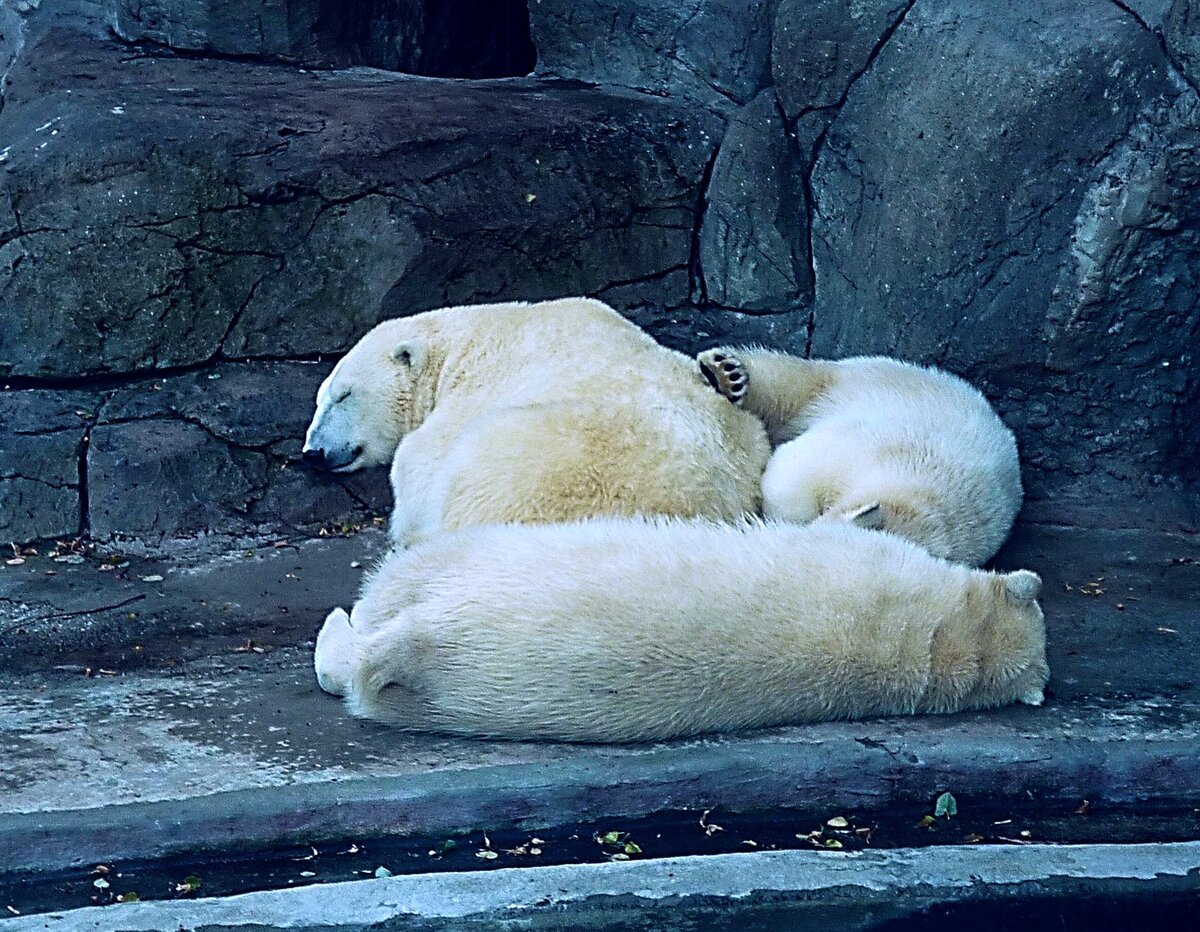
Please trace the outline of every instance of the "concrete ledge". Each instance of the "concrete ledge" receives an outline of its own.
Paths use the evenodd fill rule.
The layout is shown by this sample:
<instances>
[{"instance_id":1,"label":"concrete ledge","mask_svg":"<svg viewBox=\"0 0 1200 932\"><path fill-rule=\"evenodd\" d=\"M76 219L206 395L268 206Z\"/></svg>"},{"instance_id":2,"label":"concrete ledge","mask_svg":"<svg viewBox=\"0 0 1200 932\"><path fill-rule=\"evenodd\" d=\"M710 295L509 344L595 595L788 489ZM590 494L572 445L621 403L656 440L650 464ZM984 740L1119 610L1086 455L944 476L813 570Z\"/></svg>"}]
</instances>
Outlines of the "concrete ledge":
<instances>
[{"instance_id":1,"label":"concrete ledge","mask_svg":"<svg viewBox=\"0 0 1200 932\"><path fill-rule=\"evenodd\" d=\"M416 875L259 892L221 899L143 903L93 908L0 921L5 932L50 929L69 932L128 930L281 928L357 930L387 922L392 929L436 920L456 925L463 920L545 927L538 919L574 928L601 927L617 903L644 913L662 906L673 910L702 899L711 910L725 905L743 910L753 901L787 896L813 906L824 901L889 904L901 913L951 899L1004 896L1022 885L1037 884L1063 895L1085 888L1089 893L1176 878L1188 888L1200 889L1200 841L1170 844L997 847L970 846L849 853L817 852L766 852L589 865Z\"/></svg>"}]
</instances>

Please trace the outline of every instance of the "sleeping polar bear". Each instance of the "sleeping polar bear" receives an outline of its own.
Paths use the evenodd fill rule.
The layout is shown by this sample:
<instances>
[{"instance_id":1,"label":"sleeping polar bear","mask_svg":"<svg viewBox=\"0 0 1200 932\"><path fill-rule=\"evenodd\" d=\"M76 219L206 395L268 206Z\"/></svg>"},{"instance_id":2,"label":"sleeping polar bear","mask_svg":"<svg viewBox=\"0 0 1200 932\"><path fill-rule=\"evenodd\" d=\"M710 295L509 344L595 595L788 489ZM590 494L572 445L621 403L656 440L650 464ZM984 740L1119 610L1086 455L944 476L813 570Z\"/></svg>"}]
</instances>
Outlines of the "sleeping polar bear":
<instances>
[{"instance_id":1,"label":"sleeping polar bear","mask_svg":"<svg viewBox=\"0 0 1200 932\"><path fill-rule=\"evenodd\" d=\"M763 510L767 518L807 523L821 516L849 519L865 527L885 529L919 543L936 556L978 566L995 554L1010 532L1023 497L1016 440L980 392L961 379L946 372L882 357L855 357L838 361L805 359L764 349L723 347L699 354L701 371L714 387L736 404L761 418L775 447L763 476Z\"/></svg>"},{"instance_id":2,"label":"sleeping polar bear","mask_svg":"<svg viewBox=\"0 0 1200 932\"><path fill-rule=\"evenodd\" d=\"M1018 701L1040 705L1048 675L1038 577L1027 570L1001 575L948 563L893 535L861 529L845 522L738 526L646 519L599 519L570 525L478 527L443 535L387 557L366 582L351 615L336 608L319 634L313 663L324 690L345 695L351 713L415 730L509 738L607 742L663 739L709 732L878 715L980 709Z\"/></svg>"},{"instance_id":3,"label":"sleeping polar bear","mask_svg":"<svg viewBox=\"0 0 1200 932\"><path fill-rule=\"evenodd\" d=\"M713 393L696 373L693 360L664 347L602 302L578 297L554 301L454 307L384 322L365 335L338 364L317 392L317 409L304 443L305 458L342 473L375 464L390 463L395 505L391 526L392 540L405 546L439 531L490 522L554 522L602 514L652 514L732 520L757 512L769 444L760 422Z\"/></svg>"}]
</instances>

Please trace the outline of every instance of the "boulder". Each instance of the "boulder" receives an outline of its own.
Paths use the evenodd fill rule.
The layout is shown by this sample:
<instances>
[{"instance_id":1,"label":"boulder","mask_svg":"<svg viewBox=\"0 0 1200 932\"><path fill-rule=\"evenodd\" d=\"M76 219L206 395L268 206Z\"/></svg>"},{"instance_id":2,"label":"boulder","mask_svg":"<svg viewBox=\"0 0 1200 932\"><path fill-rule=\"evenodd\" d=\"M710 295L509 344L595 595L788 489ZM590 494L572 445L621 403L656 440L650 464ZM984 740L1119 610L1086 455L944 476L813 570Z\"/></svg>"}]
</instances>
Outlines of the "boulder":
<instances>
[{"instance_id":1,"label":"boulder","mask_svg":"<svg viewBox=\"0 0 1200 932\"><path fill-rule=\"evenodd\" d=\"M585 4L568 0L531 0L529 7L532 32L538 55L538 74L575 79L607 87L624 87L658 95L690 98L714 112L726 114L747 103L770 82L770 39L772 19L778 0L693 0L687 4L647 0L594 0Z\"/></svg>"},{"instance_id":2,"label":"boulder","mask_svg":"<svg viewBox=\"0 0 1200 932\"><path fill-rule=\"evenodd\" d=\"M812 174L815 293L813 353L832 356L881 352L942 365L984 385L1017 429L1026 461L1031 497L1058 520L1187 521L1195 508L1178 492L1196 477L1191 458L1174 453L1198 438L1194 417L1198 376L1192 354L1198 323L1195 218L1197 208L1194 97L1178 102L1181 87L1154 34L1118 5L1049 0L1035 11L1021 2L940 2L917 3L852 89L829 130ZM1151 496L1162 506L1157 513L1131 503L1136 495ZM1118 519L1111 496L1118 487L1130 503Z\"/></svg>"},{"instance_id":3,"label":"boulder","mask_svg":"<svg viewBox=\"0 0 1200 932\"><path fill-rule=\"evenodd\" d=\"M803 168L778 108L774 91L767 89L734 116L718 150L707 191L699 241L701 301L744 310L787 310L811 295L812 279L808 253L808 221Z\"/></svg>"},{"instance_id":4,"label":"boulder","mask_svg":"<svg viewBox=\"0 0 1200 932\"><path fill-rule=\"evenodd\" d=\"M602 92L532 80L447 82L373 72L302 73L292 69L217 60L129 56L118 44L58 26L27 48L15 67L0 127L7 157L0 180L0 375L42 379L145 372L232 357L306 357L343 351L380 319L454 303L601 293L621 283L660 282L690 265L697 187L718 136L719 123L704 111L622 91ZM686 302L686 276L672 301Z\"/></svg>"}]
</instances>

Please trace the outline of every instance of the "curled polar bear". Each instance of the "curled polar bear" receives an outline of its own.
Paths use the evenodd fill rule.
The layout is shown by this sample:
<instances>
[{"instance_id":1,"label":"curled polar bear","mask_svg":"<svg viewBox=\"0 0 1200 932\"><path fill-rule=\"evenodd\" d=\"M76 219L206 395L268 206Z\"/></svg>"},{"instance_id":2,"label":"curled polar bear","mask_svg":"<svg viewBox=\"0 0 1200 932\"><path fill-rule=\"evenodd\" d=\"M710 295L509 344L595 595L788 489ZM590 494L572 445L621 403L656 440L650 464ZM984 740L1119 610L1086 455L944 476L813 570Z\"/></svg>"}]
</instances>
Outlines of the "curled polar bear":
<instances>
[{"instance_id":1,"label":"curled polar bear","mask_svg":"<svg viewBox=\"0 0 1200 932\"><path fill-rule=\"evenodd\" d=\"M523 739L594 741L656 740L708 732L877 715L980 709L1018 701L1040 705L1047 676L1039 577L1025 570L1001 575L944 562L905 540L840 522L736 527L696 521L601 519L568 525L479 527L441 536L387 557L367 581L351 615L336 608L318 636L314 665L323 689L346 696L351 713L415 730Z\"/></svg>"},{"instance_id":2,"label":"curled polar bear","mask_svg":"<svg viewBox=\"0 0 1200 932\"><path fill-rule=\"evenodd\" d=\"M763 475L763 508L765 517L805 523L823 516L850 519L863 526L884 529L917 542L935 556L979 566L995 554L1009 534L1023 498L1016 440L980 392L952 374L883 357L856 357L838 361L804 359L760 348L718 348L699 355L700 371L721 394L763 420L775 449Z\"/></svg>"},{"instance_id":3,"label":"curled polar bear","mask_svg":"<svg viewBox=\"0 0 1200 932\"><path fill-rule=\"evenodd\" d=\"M406 545L439 531L490 522L554 522L601 514L652 514L732 520L757 511L769 443L758 419L727 404L703 383L690 359L661 345L600 301L573 298L555 301L454 307L384 322L365 335L338 364L317 392L317 410L306 437L304 456L338 472L389 462L395 502L391 530L394 541Z\"/></svg>"}]
</instances>

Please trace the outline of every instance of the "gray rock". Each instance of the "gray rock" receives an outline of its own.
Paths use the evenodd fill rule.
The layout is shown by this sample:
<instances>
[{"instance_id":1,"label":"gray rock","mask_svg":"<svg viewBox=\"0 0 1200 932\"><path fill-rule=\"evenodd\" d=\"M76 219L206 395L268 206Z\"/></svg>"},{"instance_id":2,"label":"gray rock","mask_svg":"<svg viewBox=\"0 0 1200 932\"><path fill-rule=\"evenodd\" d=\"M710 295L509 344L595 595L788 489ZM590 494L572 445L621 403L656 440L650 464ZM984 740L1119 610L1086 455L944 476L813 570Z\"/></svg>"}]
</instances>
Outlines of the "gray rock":
<instances>
[{"instance_id":1,"label":"gray rock","mask_svg":"<svg viewBox=\"0 0 1200 932\"><path fill-rule=\"evenodd\" d=\"M908 0L780 0L773 31L771 54L772 75L782 108L788 120L792 121L809 111L834 108L841 103L853 79L867 66L871 53L912 4Z\"/></svg>"},{"instance_id":2,"label":"gray rock","mask_svg":"<svg viewBox=\"0 0 1200 932\"><path fill-rule=\"evenodd\" d=\"M430 3L423 0L108 0L113 31L128 41L148 41L183 51L324 66L364 65L416 74L452 77L498 77L529 74L535 57L524 3L519 0L457 0L453 3Z\"/></svg>"},{"instance_id":3,"label":"gray rock","mask_svg":"<svg viewBox=\"0 0 1200 932\"><path fill-rule=\"evenodd\" d=\"M15 542L21 543L37 538L77 536L81 528L81 497L80 462L88 430L98 411L100 397L97 393L81 391L0 390L0 543Z\"/></svg>"},{"instance_id":4,"label":"gray rock","mask_svg":"<svg viewBox=\"0 0 1200 932\"><path fill-rule=\"evenodd\" d=\"M732 119L717 155L706 195L706 206L700 230L699 252L703 301L746 310L787 310L811 295L812 279L808 253L808 221L803 169L778 108L774 91L765 90Z\"/></svg>"},{"instance_id":5,"label":"gray rock","mask_svg":"<svg viewBox=\"0 0 1200 932\"><path fill-rule=\"evenodd\" d=\"M717 119L701 111L623 92L604 93L533 80L446 83L375 73L304 74L238 62L129 56L118 45L57 27L28 48L15 68L0 133L10 151L0 183L0 294L0 373L44 379L194 365L219 357L304 356L343 351L380 318L473 301L602 292L614 285L661 281L690 264L696 190L717 136Z\"/></svg>"},{"instance_id":6,"label":"gray rock","mask_svg":"<svg viewBox=\"0 0 1200 932\"><path fill-rule=\"evenodd\" d=\"M533 37L538 50L538 74L577 79L601 85L632 88L653 94L690 97L713 111L727 113L748 102L770 82L770 30L777 0L692 0L688 3L665 3L660 0L598 0L584 4L570 0L532 0L529 7Z\"/></svg>"},{"instance_id":7,"label":"gray rock","mask_svg":"<svg viewBox=\"0 0 1200 932\"><path fill-rule=\"evenodd\" d=\"M1187 116L1169 103L1179 90L1155 36L1119 6L1057 0L1041 4L943 1L917 4L853 89L830 130L814 170L815 355L883 352L947 366L983 384L1015 425L1025 455L1031 498L1050 504L1048 514L1132 522L1189 520L1195 509L1177 491L1196 476L1190 461L1170 452L1172 436L1193 443L1196 373L1191 357L1198 316L1193 272L1196 152ZM1117 488L1128 498L1119 519L1111 495ZM1157 507L1133 504L1135 495L1151 496Z\"/></svg>"},{"instance_id":8,"label":"gray rock","mask_svg":"<svg viewBox=\"0 0 1200 932\"><path fill-rule=\"evenodd\" d=\"M1193 83L1200 82L1200 3L1195 0L1173 0L1162 19L1162 30L1167 47L1175 62Z\"/></svg>"},{"instance_id":9,"label":"gray rock","mask_svg":"<svg viewBox=\"0 0 1200 932\"><path fill-rule=\"evenodd\" d=\"M87 462L89 524L92 535L101 539L118 535L169 538L211 530L221 531L306 526L352 520L361 522L384 512L390 500L384 470L374 470L350 480L314 474L303 466L299 453L317 385L332 366L328 364L292 363L246 363L140 382L112 393L92 433Z\"/></svg>"}]
</instances>

